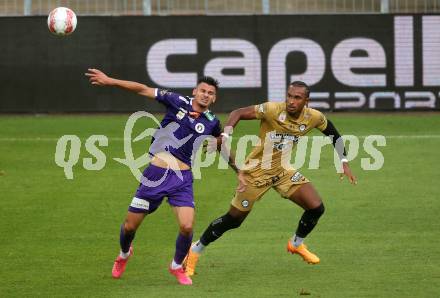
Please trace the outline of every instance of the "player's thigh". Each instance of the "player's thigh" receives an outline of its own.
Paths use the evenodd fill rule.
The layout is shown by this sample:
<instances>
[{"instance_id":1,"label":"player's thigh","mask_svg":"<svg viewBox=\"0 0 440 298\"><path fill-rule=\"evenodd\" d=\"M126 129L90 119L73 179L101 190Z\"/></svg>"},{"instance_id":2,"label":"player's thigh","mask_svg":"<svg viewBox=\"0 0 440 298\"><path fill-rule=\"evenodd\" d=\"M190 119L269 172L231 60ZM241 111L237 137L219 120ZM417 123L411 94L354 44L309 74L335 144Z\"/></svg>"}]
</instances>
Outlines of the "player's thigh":
<instances>
[{"instance_id":1,"label":"player's thigh","mask_svg":"<svg viewBox=\"0 0 440 298\"><path fill-rule=\"evenodd\" d=\"M298 171L293 169L291 170L287 170L282 173L278 177L277 175L278 180L273 187L283 198L290 199L293 193L297 191L301 186L309 182L309 180Z\"/></svg>"},{"instance_id":2,"label":"player's thigh","mask_svg":"<svg viewBox=\"0 0 440 298\"><path fill-rule=\"evenodd\" d=\"M173 206L172 208L178 222L180 230L183 232L189 233L192 232L193 225L194 223L195 213L194 208L187 206Z\"/></svg>"},{"instance_id":3,"label":"player's thigh","mask_svg":"<svg viewBox=\"0 0 440 298\"><path fill-rule=\"evenodd\" d=\"M321 204L321 200L318 194L309 180L298 171L292 169L284 172L284 174L278 182L274 187L275 189L281 196L294 202L300 206L304 209L312 209L317 207Z\"/></svg>"},{"instance_id":4,"label":"player's thigh","mask_svg":"<svg viewBox=\"0 0 440 298\"><path fill-rule=\"evenodd\" d=\"M231 202L232 207L234 207L239 211L243 212L243 214L251 211L256 201L257 201L270 189L270 185L258 187L248 182L245 191L241 192L236 191L235 195Z\"/></svg>"},{"instance_id":5,"label":"player's thigh","mask_svg":"<svg viewBox=\"0 0 440 298\"><path fill-rule=\"evenodd\" d=\"M318 193L314 187L311 182L309 182L299 186L289 197L288 199L294 202L306 210L313 209L319 207L322 203L322 201Z\"/></svg>"}]
</instances>

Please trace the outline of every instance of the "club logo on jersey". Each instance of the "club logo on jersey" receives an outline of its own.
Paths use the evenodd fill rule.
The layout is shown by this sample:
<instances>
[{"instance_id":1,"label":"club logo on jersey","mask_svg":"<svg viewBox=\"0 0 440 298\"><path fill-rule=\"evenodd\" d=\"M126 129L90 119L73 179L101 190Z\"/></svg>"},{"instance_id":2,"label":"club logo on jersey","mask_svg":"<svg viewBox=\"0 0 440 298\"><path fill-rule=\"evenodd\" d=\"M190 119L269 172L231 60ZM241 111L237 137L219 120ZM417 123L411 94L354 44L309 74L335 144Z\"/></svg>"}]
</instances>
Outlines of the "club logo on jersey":
<instances>
[{"instance_id":1,"label":"club logo on jersey","mask_svg":"<svg viewBox=\"0 0 440 298\"><path fill-rule=\"evenodd\" d=\"M291 177L291 181L294 182L298 182L305 179L303 175L299 172L297 172Z\"/></svg>"},{"instance_id":2,"label":"club logo on jersey","mask_svg":"<svg viewBox=\"0 0 440 298\"><path fill-rule=\"evenodd\" d=\"M243 206L241 207L247 208L249 205L249 201L247 200L242 200L241 205Z\"/></svg>"},{"instance_id":3,"label":"club logo on jersey","mask_svg":"<svg viewBox=\"0 0 440 298\"><path fill-rule=\"evenodd\" d=\"M201 133L203 133L205 130L205 126L201 123L197 123L195 126L195 128L196 132Z\"/></svg>"},{"instance_id":4,"label":"club logo on jersey","mask_svg":"<svg viewBox=\"0 0 440 298\"><path fill-rule=\"evenodd\" d=\"M279 115L278 119L280 122L284 122L286 119L286 114L287 113L283 112Z\"/></svg>"},{"instance_id":5,"label":"club logo on jersey","mask_svg":"<svg viewBox=\"0 0 440 298\"><path fill-rule=\"evenodd\" d=\"M304 132L306 128L306 125L305 124L301 124L299 127L299 130L302 132Z\"/></svg>"}]
</instances>

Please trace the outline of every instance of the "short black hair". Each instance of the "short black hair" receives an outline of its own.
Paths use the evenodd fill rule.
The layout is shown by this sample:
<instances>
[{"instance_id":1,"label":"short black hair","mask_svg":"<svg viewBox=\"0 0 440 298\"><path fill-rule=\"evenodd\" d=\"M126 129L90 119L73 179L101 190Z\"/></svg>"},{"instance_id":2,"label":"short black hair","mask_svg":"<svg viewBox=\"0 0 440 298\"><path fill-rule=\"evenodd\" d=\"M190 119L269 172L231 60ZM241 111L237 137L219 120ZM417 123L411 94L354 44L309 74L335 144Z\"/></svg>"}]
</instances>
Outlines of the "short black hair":
<instances>
[{"instance_id":1,"label":"short black hair","mask_svg":"<svg viewBox=\"0 0 440 298\"><path fill-rule=\"evenodd\" d=\"M294 81L290 83L289 86L302 87L306 88L305 89L307 98L309 98L310 93L310 89L308 85L305 82L301 81Z\"/></svg>"},{"instance_id":2,"label":"short black hair","mask_svg":"<svg viewBox=\"0 0 440 298\"><path fill-rule=\"evenodd\" d=\"M219 82L215 79L213 77L207 76L203 76L198 78L197 85L199 85L201 83L205 83L209 85L214 86L216 90L217 91L219 87Z\"/></svg>"}]
</instances>

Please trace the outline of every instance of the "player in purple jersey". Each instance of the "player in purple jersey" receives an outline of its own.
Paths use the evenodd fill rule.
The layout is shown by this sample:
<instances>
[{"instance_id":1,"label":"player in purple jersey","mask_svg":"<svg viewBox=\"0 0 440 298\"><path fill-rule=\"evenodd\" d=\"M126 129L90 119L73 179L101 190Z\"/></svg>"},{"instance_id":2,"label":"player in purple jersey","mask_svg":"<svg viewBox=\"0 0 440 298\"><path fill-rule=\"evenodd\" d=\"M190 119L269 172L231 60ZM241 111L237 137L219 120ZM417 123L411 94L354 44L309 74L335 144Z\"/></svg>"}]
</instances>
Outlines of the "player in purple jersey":
<instances>
[{"instance_id":1,"label":"player in purple jersey","mask_svg":"<svg viewBox=\"0 0 440 298\"><path fill-rule=\"evenodd\" d=\"M120 278L124 271L129 257L133 254L132 243L136 231L146 215L155 212L166 196L176 216L179 226L179 232L177 237L175 254L168 271L175 276L180 284L187 285L192 284L192 280L186 276L182 267L182 263L190 247L193 234L194 210L193 179L191 171L192 157L201 144L204 136L220 136L222 129L219 121L209 110L209 106L215 102L219 82L210 77L203 77L198 80L197 85L192 91L193 98L183 96L179 94L165 90L157 89L136 82L120 80L109 77L101 71L96 69L88 69L87 74L92 85L105 86L116 86L149 98L154 99L166 106L166 113L161 123L161 128L155 134L150 149L151 161L148 167L144 170L142 180L128 209L128 213L120 231L120 243L121 251L114 263L111 275L115 278Z\"/></svg>"}]
</instances>

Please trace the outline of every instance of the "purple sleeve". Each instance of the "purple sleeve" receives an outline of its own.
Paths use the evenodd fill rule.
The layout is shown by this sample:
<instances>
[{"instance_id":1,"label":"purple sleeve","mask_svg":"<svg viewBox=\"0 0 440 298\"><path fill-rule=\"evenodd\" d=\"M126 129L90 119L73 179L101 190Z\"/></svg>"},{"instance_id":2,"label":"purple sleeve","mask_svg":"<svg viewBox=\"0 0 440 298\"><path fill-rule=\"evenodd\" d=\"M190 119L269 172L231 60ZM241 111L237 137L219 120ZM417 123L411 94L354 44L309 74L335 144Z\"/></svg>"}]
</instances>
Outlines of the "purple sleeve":
<instances>
[{"instance_id":1,"label":"purple sleeve","mask_svg":"<svg viewBox=\"0 0 440 298\"><path fill-rule=\"evenodd\" d=\"M157 88L156 90L155 88L155 99L159 102L167 106L179 106L179 101L181 101L180 97L182 97L181 95L170 91L165 89L161 89Z\"/></svg>"},{"instance_id":2,"label":"purple sleeve","mask_svg":"<svg viewBox=\"0 0 440 298\"><path fill-rule=\"evenodd\" d=\"M214 128L212 132L212 136L217 137L219 137L221 135L222 131L222 127L220 123L221 122L217 120L216 126Z\"/></svg>"}]
</instances>

